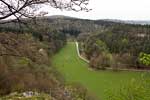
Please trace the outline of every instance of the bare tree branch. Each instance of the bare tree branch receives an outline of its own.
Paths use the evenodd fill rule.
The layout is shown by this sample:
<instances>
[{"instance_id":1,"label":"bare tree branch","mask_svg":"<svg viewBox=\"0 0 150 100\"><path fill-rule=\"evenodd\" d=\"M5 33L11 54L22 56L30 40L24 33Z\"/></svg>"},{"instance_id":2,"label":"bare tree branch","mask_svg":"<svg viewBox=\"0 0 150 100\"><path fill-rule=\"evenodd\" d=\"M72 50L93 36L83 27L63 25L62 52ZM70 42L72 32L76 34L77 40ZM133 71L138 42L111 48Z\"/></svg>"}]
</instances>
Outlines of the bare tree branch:
<instances>
[{"instance_id":1,"label":"bare tree branch","mask_svg":"<svg viewBox=\"0 0 150 100\"><path fill-rule=\"evenodd\" d=\"M36 12L39 11L41 5L49 5L47 6L52 7L57 9L66 10L71 11L69 10L77 11L81 11L83 10L88 12L90 9L87 8L87 7L89 0L0 0L0 20L1 20L11 17L15 17L15 18L18 22L22 21L19 19L24 18L35 18L37 16L43 16L47 13L38 12L40 13Z\"/></svg>"}]
</instances>

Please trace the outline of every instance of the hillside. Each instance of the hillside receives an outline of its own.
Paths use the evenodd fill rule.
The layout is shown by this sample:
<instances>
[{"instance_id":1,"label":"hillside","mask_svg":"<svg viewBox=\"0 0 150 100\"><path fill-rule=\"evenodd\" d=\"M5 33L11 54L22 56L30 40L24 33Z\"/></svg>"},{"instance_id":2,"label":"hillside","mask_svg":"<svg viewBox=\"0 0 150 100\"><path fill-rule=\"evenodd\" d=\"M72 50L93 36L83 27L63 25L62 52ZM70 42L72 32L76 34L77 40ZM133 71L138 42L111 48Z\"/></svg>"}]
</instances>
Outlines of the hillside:
<instances>
[{"instance_id":1,"label":"hillside","mask_svg":"<svg viewBox=\"0 0 150 100\"><path fill-rule=\"evenodd\" d=\"M87 92L85 91L81 92L77 92L80 90L80 85L65 85L64 82L65 81L63 77L51 63L52 63L52 56L56 53L65 45L66 41L59 32L55 32L54 34L50 34L48 35L42 34L40 37L34 34L30 33L18 34L20 33L10 33L12 32L7 33L1 32L0 35L0 99L3 100L11 99L12 100L29 100L29 99L33 100L37 99L41 100L45 99L50 100L75 100L79 99L82 100L86 97L82 96ZM28 97L31 93L37 95L32 95ZM27 97L22 94L26 93ZM92 100L90 99L85 99L88 100ZM30 93L27 92L30 91Z\"/></svg>"}]
</instances>

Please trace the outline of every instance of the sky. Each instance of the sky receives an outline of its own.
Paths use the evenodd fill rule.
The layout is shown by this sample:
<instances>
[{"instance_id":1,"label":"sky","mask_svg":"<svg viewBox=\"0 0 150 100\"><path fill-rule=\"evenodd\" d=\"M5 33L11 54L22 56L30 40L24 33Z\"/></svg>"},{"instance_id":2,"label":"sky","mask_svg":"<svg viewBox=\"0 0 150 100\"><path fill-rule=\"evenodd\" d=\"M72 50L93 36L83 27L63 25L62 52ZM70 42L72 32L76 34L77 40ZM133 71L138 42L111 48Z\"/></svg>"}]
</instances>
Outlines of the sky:
<instances>
[{"instance_id":1,"label":"sky","mask_svg":"<svg viewBox=\"0 0 150 100\"><path fill-rule=\"evenodd\" d=\"M44 10L49 12L48 16L49 15L62 15L74 17L86 19L94 19L92 20L101 19L112 19L129 20L150 20L150 0L90 0L88 7L88 8L93 9L89 12L81 11L82 12L66 11L60 11L62 10L52 8L44 7Z\"/></svg>"}]
</instances>

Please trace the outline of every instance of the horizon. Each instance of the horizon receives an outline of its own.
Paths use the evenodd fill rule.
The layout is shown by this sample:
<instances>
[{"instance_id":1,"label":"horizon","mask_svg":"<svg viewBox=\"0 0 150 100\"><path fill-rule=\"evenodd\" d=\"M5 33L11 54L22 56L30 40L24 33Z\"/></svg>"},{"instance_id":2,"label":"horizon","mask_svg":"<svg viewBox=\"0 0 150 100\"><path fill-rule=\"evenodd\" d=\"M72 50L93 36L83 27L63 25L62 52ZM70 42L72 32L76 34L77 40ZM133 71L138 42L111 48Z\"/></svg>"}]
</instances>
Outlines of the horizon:
<instances>
[{"instance_id":1,"label":"horizon","mask_svg":"<svg viewBox=\"0 0 150 100\"><path fill-rule=\"evenodd\" d=\"M57 15L47 15L42 17L47 17L60 16L68 17L73 18L87 20L94 20L92 21L97 20L106 20L110 21L108 20L113 21L113 20L116 21L114 20L119 21L150 21L150 19L147 20L143 19L142 19L137 20L139 19L135 20L130 19L132 20L128 19L130 20L124 19L119 19L109 18L105 18L95 19L85 18L73 16L63 15L64 14L60 15L59 14ZM41 16L40 18L42 18Z\"/></svg>"}]
</instances>

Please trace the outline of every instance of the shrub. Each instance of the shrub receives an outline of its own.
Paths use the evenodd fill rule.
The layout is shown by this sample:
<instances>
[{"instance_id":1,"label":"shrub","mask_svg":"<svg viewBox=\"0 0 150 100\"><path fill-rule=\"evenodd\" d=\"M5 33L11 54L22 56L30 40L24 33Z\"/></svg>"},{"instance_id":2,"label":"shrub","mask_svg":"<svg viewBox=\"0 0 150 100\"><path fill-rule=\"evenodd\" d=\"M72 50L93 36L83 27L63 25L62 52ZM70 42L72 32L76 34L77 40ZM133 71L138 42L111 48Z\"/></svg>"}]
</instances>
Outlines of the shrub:
<instances>
[{"instance_id":1,"label":"shrub","mask_svg":"<svg viewBox=\"0 0 150 100\"><path fill-rule=\"evenodd\" d=\"M139 56L139 62L144 65L149 66L150 66L150 54L148 54L141 52Z\"/></svg>"},{"instance_id":2,"label":"shrub","mask_svg":"<svg viewBox=\"0 0 150 100\"><path fill-rule=\"evenodd\" d=\"M136 65L136 57L129 54L130 53L125 53L123 54L112 54L113 59L112 68L116 68L114 69L119 68L129 68L137 66Z\"/></svg>"},{"instance_id":3,"label":"shrub","mask_svg":"<svg viewBox=\"0 0 150 100\"><path fill-rule=\"evenodd\" d=\"M68 84L65 88L66 92L67 90L68 92L73 98L73 100L97 100L96 96L90 93L89 92L82 84L76 83L70 83L72 84Z\"/></svg>"},{"instance_id":4,"label":"shrub","mask_svg":"<svg viewBox=\"0 0 150 100\"><path fill-rule=\"evenodd\" d=\"M26 58L27 57L23 57L19 59L18 63L21 65L27 66L30 62L30 59Z\"/></svg>"},{"instance_id":5,"label":"shrub","mask_svg":"<svg viewBox=\"0 0 150 100\"><path fill-rule=\"evenodd\" d=\"M110 53L106 53L105 52L101 53L98 57L93 57L90 61L90 66L97 69L105 69L106 67L110 67L113 61L112 56Z\"/></svg>"}]
</instances>

